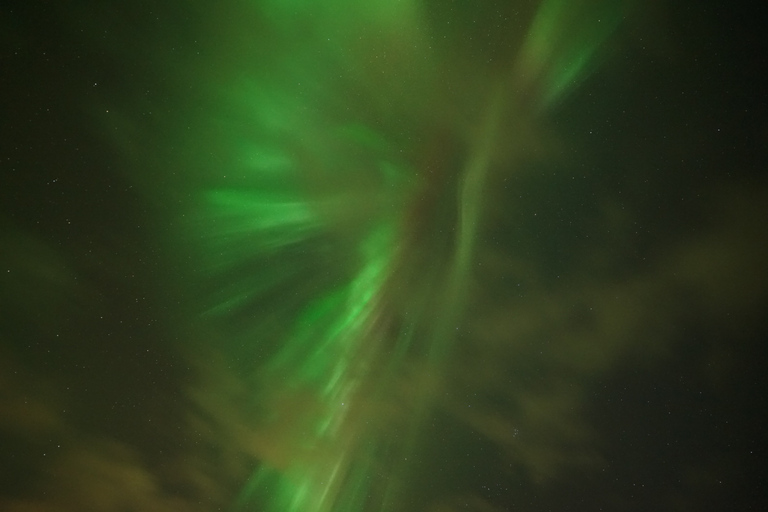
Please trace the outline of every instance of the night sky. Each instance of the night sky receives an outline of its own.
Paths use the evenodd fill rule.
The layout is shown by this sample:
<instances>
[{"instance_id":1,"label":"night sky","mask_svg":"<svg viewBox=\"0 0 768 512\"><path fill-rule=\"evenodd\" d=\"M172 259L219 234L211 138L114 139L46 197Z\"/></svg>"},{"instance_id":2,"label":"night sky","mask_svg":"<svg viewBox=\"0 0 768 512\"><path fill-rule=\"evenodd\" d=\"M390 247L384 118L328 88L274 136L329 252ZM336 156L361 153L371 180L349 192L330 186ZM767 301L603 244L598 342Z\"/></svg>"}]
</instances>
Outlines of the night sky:
<instances>
[{"instance_id":1,"label":"night sky","mask_svg":"<svg viewBox=\"0 0 768 512\"><path fill-rule=\"evenodd\" d=\"M0 11L0 511L216 511L319 512L676 511L765 510L766 504L766 359L768 328L768 118L764 27L759 15L729 2L594 0L443 0L225 0L221 2L74 2L6 2Z\"/></svg>"}]
</instances>

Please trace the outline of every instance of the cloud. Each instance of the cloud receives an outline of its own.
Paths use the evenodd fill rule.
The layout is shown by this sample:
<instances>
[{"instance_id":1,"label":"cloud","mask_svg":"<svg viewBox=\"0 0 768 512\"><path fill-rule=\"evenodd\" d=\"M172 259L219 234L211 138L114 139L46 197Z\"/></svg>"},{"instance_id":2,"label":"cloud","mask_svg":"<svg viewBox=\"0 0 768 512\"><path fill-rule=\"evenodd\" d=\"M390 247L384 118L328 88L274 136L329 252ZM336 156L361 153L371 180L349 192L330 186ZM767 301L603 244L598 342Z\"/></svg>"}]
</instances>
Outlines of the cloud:
<instances>
[{"instance_id":1,"label":"cloud","mask_svg":"<svg viewBox=\"0 0 768 512\"><path fill-rule=\"evenodd\" d=\"M232 500L232 486L239 482L227 482L237 471L225 469L237 461L236 457L223 461L207 447L215 444L214 439L206 439L207 445L178 441L180 450L167 449L166 455L149 452L147 446L136 446L105 433L97 433L83 426L84 422L74 414L61 390L61 382L26 367L4 350L0 362L0 431L7 441L20 448L11 451L3 472L7 478L13 474L18 485L5 489L0 498L0 509L11 512L30 511L96 511L101 512L139 510L151 512L208 510L216 506L224 506ZM181 440L193 437L196 425L191 423L178 427ZM156 427L161 430L174 429L173 425L159 423ZM168 434L158 431L159 438Z\"/></svg>"},{"instance_id":2,"label":"cloud","mask_svg":"<svg viewBox=\"0 0 768 512\"><path fill-rule=\"evenodd\" d=\"M762 232L768 215L765 204L766 186L714 189L705 217L712 220L676 240L657 244L644 268L628 273L595 273L592 266L576 264L552 284L536 277L545 271L534 261L485 249L480 258L488 274L478 273L477 296L455 363L449 370L442 408L498 446L501 460L525 470L532 480L542 482L562 476L568 468L595 469L606 466L605 442L592 422L593 397L599 384L622 368L641 372L675 358L687 340L691 326L718 337L716 341L700 338L705 363L695 369L714 391L729 378L744 322L758 321L766 302L768 245ZM491 290L499 276L521 275L521 270L532 284L518 295L501 301L482 297L482 290ZM613 264L619 253L609 245L596 244L585 259ZM632 225L631 213L624 224ZM485 287L483 279L492 280Z\"/></svg>"}]
</instances>

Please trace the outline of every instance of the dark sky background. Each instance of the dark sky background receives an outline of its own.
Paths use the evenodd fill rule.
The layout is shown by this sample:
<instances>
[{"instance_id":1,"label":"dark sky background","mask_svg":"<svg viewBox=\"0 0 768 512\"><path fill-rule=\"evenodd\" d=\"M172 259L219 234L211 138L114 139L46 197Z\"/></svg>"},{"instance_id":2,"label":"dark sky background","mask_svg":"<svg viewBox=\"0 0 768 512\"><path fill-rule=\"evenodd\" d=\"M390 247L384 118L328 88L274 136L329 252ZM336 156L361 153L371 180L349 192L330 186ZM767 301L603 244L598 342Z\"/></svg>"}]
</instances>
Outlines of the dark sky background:
<instances>
[{"instance_id":1,"label":"dark sky background","mask_svg":"<svg viewBox=\"0 0 768 512\"><path fill-rule=\"evenodd\" d=\"M547 116L547 130L557 139L544 159L523 161L521 171L491 176L469 311L431 419L430 433L417 451L407 510L449 511L458 510L763 510L766 502L766 385L768 212L765 32L757 12L725 2L651 2L609 40L606 61ZM228 112L212 111L209 93L235 69L247 71L250 59L275 53L266 24L236 1L218 7L181 3L75 1L63 6L55 2L11 2L0 9L0 488L0 509L11 511L88 510L111 511L228 510L250 474L280 441L250 430L248 416L237 405L248 388L232 361L247 367L248 360L232 356L248 328L248 310L224 321L201 320L200 311L217 291L187 236L196 192L216 182L210 169L226 174L226 129L200 127L228 125ZM459 33L487 20L481 9L453 1L447 14L428 3L437 21L455 18Z\"/></svg>"}]
</instances>

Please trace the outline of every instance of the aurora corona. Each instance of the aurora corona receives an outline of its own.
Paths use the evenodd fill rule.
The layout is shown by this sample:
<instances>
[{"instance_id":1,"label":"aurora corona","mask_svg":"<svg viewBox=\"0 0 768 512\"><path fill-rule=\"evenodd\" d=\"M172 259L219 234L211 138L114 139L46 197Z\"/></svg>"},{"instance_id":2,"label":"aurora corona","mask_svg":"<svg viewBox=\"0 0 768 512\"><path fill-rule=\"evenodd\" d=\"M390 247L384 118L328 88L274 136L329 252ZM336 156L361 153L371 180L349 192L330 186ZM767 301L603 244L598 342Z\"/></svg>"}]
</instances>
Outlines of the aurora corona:
<instances>
[{"instance_id":1,"label":"aurora corona","mask_svg":"<svg viewBox=\"0 0 768 512\"><path fill-rule=\"evenodd\" d=\"M626 13L626 2L602 0L500 3L492 24L471 25L462 11L437 12L438 7L417 0L356 2L345 0L322 2L264 0L251 6L258 24L246 69L225 68L212 104L216 114L209 119L222 163L201 183L193 217L195 246L211 283L204 315L228 326L230 339L222 350L238 364L248 386L254 412L252 450L258 461L235 509L289 512L403 511L420 466L419 445L429 433L429 419L440 406L440 390L457 343L461 341L467 308L471 301L475 257L486 220L489 184L538 152L541 126L594 67L607 38L617 29Z\"/></svg>"}]
</instances>

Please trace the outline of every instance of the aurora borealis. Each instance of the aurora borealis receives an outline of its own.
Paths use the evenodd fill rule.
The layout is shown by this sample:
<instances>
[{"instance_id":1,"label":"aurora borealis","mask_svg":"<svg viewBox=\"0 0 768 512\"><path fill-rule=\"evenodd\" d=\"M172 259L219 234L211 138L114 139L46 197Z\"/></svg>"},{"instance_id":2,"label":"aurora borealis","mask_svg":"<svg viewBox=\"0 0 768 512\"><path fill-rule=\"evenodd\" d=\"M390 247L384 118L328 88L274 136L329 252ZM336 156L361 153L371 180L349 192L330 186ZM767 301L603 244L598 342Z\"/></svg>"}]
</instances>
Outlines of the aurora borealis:
<instances>
[{"instance_id":1,"label":"aurora borealis","mask_svg":"<svg viewBox=\"0 0 768 512\"><path fill-rule=\"evenodd\" d=\"M582 510L750 510L762 502L765 443L757 412L765 407L766 255L765 111L747 14L706 3L672 5L621 0L466 1L230 0L222 2L28 4L11 7L4 17L2 154L0 380L0 509L12 511L125 511L406 512Z\"/></svg>"}]
</instances>

